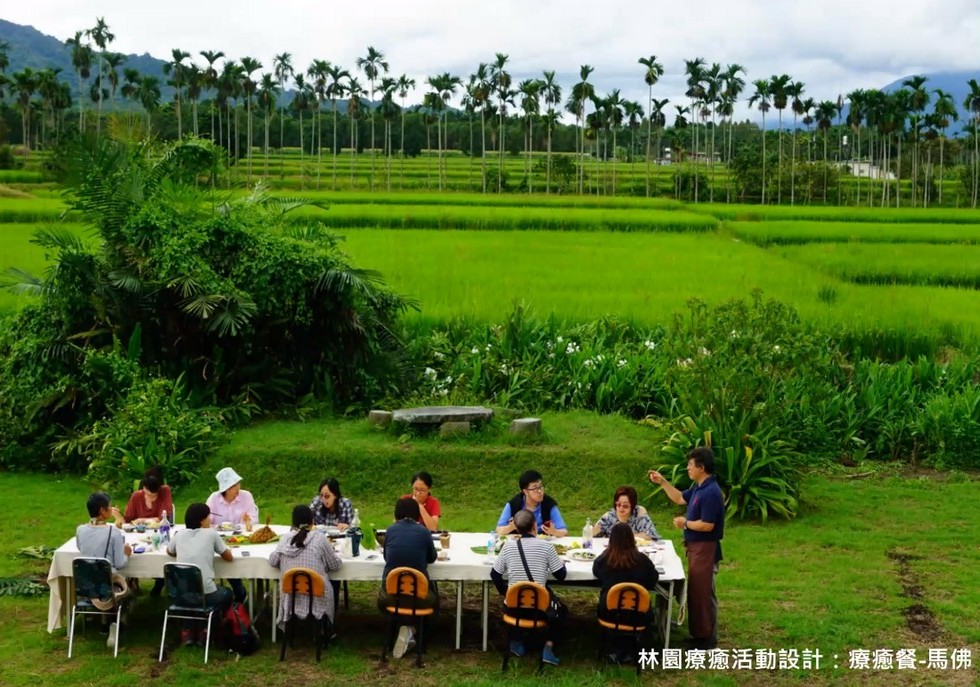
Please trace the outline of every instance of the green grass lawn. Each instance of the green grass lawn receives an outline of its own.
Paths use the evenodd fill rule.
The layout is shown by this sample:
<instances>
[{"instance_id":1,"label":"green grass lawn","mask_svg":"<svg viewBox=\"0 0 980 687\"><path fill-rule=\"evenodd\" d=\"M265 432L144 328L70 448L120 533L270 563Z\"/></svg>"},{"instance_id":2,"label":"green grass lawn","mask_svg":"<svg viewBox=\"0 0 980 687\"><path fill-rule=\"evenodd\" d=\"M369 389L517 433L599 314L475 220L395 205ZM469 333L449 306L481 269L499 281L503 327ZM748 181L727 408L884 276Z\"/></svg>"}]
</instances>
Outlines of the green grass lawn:
<instances>
[{"instance_id":1,"label":"green grass lawn","mask_svg":"<svg viewBox=\"0 0 980 687\"><path fill-rule=\"evenodd\" d=\"M974 582L980 557L980 509L975 498L977 475L918 472L896 465L866 464L854 469L812 472L803 480L804 508L796 521L764 524L733 523L726 529L725 556L718 579L721 648L820 649L826 660L820 671L659 671L642 679L666 685L823 685L856 684L921 685L976 684L977 671L847 671L848 650L913 648L922 659L930 647L970 647L975 661L980 651L980 595ZM661 532L678 542L680 534L667 526L677 509L642 482L646 468L655 464L656 433L619 418L572 413L544 416L545 435L533 444L509 440L503 420L462 441L376 431L362 421L268 422L237 432L221 453L203 467L201 479L175 492L178 510L211 492L214 472L227 462L241 472L264 512L283 522L294 503L308 502L322 476L336 475L365 520L383 522L415 469L430 469L450 529L489 530L520 471L533 466L543 472L548 489L559 501L572 530L604 510L617 484L635 483ZM480 653L476 590L466 596L463 651L451 651L453 605L436 623L424 670L416 670L407 659L381 666L378 661L384 626L374 607L374 585L352 585L352 610L340 614L340 640L316 667L308 644L300 640L284 666L278 663L278 647L269 646L266 618L258 620L266 642L259 653L237 663L218 651L206 668L199 650L178 650L164 665L155 663L163 603L142 596L115 662L94 630L81 639L69 664L63 630L48 636L45 630L47 598L0 598L0 682L4 685L87 685L180 684L190 687L218 684L292 685L325 676L358 684L487 685L499 683L499 653ZM13 557L19 547L33 544L60 545L84 519L84 501L90 487L80 478L0 473L0 576L46 573L47 563ZM562 685L638 684L627 670L609 670L597 675L594 661L594 594L567 592L574 614L568 639L561 647L562 667L547 672L546 683ZM912 632L904 614L917 605L933 619L926 634ZM532 684L534 667L520 661L508 683ZM499 644L499 630L492 628L491 639ZM840 668L831 668L836 653Z\"/></svg>"}]
</instances>

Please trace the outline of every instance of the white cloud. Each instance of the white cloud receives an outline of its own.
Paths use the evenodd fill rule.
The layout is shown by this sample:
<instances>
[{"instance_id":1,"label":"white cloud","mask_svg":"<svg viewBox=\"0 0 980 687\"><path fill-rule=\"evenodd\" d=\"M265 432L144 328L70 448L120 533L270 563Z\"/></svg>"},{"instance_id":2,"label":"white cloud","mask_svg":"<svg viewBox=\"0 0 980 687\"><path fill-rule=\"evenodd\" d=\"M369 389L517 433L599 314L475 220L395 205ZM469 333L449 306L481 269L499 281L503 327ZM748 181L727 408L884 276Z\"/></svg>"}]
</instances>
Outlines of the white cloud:
<instances>
[{"instance_id":1,"label":"white cloud","mask_svg":"<svg viewBox=\"0 0 980 687\"><path fill-rule=\"evenodd\" d=\"M612 0L603 3L581 0L413 0L375 0L369 4L318 0L171 0L167 3L108 0L44 0L40 2L7 3L3 17L64 39L103 15L117 37L111 49L167 57L173 47L188 50L219 49L236 58L246 55L257 57L270 71L274 54L287 51L294 55L294 64L305 67L313 58L326 59L351 69L369 44L385 52L395 74L407 73L422 82L426 76L445 71L467 76L480 61L492 61L495 52L506 53L515 81L551 68L558 72L566 93L583 63L597 68L592 78L600 92L619 87L625 97L644 102L647 94L638 57L655 53L667 71L655 94L679 102L684 89L683 60L701 56L710 62L743 64L750 80L784 72L806 83L807 94L817 99L832 99L857 87L876 87L909 73L977 68L976 46L980 44L980 4L973 0L926 0L898 5L890 0L806 0L706 0L671 3Z\"/></svg>"}]
</instances>

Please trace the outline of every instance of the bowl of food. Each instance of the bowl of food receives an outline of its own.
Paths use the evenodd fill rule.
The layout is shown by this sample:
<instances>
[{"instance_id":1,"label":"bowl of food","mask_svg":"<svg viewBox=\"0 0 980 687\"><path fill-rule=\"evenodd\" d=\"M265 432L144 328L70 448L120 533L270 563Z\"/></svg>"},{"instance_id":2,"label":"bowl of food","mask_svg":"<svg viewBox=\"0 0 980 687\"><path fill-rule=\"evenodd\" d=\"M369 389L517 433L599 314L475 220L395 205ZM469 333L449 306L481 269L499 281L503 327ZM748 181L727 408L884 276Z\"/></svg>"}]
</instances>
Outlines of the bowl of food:
<instances>
[{"instance_id":1,"label":"bowl of food","mask_svg":"<svg viewBox=\"0 0 980 687\"><path fill-rule=\"evenodd\" d=\"M384 528L379 530L375 530L375 535L376 541L379 547L384 548L385 543L386 531Z\"/></svg>"}]
</instances>

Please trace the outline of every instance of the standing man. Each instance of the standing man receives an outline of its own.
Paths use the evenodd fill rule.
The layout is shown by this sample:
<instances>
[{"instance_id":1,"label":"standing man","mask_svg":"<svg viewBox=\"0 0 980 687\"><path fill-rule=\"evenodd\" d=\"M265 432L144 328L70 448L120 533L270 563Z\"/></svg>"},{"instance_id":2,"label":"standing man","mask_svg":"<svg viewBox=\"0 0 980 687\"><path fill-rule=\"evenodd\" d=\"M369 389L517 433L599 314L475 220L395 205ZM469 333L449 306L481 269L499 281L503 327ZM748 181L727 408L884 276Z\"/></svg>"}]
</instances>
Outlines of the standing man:
<instances>
[{"instance_id":1,"label":"standing man","mask_svg":"<svg viewBox=\"0 0 980 687\"><path fill-rule=\"evenodd\" d=\"M687 506L686 516L674 518L675 526L684 530L684 544L688 560L687 599L691 648L712 649L717 646L717 599L715 591L715 575L722 557L721 541L724 532L725 514L724 498L715 476L714 454L709 447L698 447L688 453L687 472L694 485L682 492L671 485L659 472L652 470L648 473L650 481L663 487L664 491L673 502Z\"/></svg>"},{"instance_id":2,"label":"standing man","mask_svg":"<svg viewBox=\"0 0 980 687\"><path fill-rule=\"evenodd\" d=\"M495 531L501 536L518 531L514 521L515 514L525 509L532 512L536 522L537 530L547 535L558 537L566 536L568 531L556 501L545 493L541 474L535 470L527 470L519 476L519 492L504 506Z\"/></svg>"}]
</instances>

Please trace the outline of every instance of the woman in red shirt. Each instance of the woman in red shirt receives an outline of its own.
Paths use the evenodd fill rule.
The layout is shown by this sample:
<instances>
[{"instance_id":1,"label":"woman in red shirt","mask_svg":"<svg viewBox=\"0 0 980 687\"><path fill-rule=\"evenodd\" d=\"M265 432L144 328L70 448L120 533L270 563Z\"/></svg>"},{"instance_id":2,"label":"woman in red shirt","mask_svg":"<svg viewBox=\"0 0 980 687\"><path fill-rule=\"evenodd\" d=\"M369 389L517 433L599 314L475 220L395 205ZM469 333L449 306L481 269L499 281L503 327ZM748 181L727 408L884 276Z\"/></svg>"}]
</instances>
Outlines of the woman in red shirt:
<instances>
[{"instance_id":1,"label":"woman in red shirt","mask_svg":"<svg viewBox=\"0 0 980 687\"><path fill-rule=\"evenodd\" d=\"M428 472L421 471L412 476L412 493L404 496L403 498L412 498L419 504L420 514L418 522L426 527L431 531L437 531L439 527L439 520L441 516L441 510L438 500L431 495L432 477Z\"/></svg>"},{"instance_id":2,"label":"woman in red shirt","mask_svg":"<svg viewBox=\"0 0 980 687\"><path fill-rule=\"evenodd\" d=\"M162 517L162 512L166 511L171 522L174 522L174 514L172 496L170 487L162 483L160 472L151 470L146 473L141 484L142 488L132 494L125 509L124 520L135 524L145 524L150 521L159 521Z\"/></svg>"}]
</instances>

